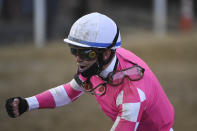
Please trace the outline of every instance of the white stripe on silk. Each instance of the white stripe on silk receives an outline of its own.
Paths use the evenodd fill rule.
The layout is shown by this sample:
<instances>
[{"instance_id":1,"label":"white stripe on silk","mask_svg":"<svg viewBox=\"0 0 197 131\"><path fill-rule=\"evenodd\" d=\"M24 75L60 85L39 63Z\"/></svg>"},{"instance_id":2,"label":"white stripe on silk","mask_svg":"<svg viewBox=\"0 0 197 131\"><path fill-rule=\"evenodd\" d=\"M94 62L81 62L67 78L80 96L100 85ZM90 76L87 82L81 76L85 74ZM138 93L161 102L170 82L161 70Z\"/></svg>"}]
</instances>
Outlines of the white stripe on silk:
<instances>
[{"instance_id":1,"label":"white stripe on silk","mask_svg":"<svg viewBox=\"0 0 197 131\"><path fill-rule=\"evenodd\" d=\"M30 111L31 110L38 109L39 107L39 103L36 97L34 96L26 98L25 98L27 101L29 108L28 110Z\"/></svg>"},{"instance_id":2,"label":"white stripe on silk","mask_svg":"<svg viewBox=\"0 0 197 131\"><path fill-rule=\"evenodd\" d=\"M138 93L140 97L140 102L144 102L142 101L146 100L146 98L145 94L141 89L137 88Z\"/></svg>"},{"instance_id":3,"label":"white stripe on silk","mask_svg":"<svg viewBox=\"0 0 197 131\"><path fill-rule=\"evenodd\" d=\"M140 122L136 122L135 128L134 131L138 131L137 130L139 123Z\"/></svg>"},{"instance_id":4,"label":"white stripe on silk","mask_svg":"<svg viewBox=\"0 0 197 131\"><path fill-rule=\"evenodd\" d=\"M123 103L123 92L124 94L123 89L118 95L116 101L116 106L117 106Z\"/></svg>"},{"instance_id":5,"label":"white stripe on silk","mask_svg":"<svg viewBox=\"0 0 197 131\"><path fill-rule=\"evenodd\" d=\"M111 129L109 130L111 131L115 131L116 128L119 123L120 119L120 117L118 116L115 121Z\"/></svg>"},{"instance_id":6,"label":"white stripe on silk","mask_svg":"<svg viewBox=\"0 0 197 131\"><path fill-rule=\"evenodd\" d=\"M126 103L122 104L122 114L121 118L132 122L137 122L138 114L139 114L140 106L141 103L139 102L137 103Z\"/></svg>"},{"instance_id":7,"label":"white stripe on silk","mask_svg":"<svg viewBox=\"0 0 197 131\"><path fill-rule=\"evenodd\" d=\"M67 94L67 92L65 90L63 85L59 86L55 88L53 88L49 90L53 96L56 104L56 107L62 106L67 104L71 103L71 100Z\"/></svg>"},{"instance_id":8,"label":"white stripe on silk","mask_svg":"<svg viewBox=\"0 0 197 131\"><path fill-rule=\"evenodd\" d=\"M71 87L75 90L78 91L84 91L82 87L78 85L75 79L72 79L70 82Z\"/></svg>"},{"instance_id":9,"label":"white stripe on silk","mask_svg":"<svg viewBox=\"0 0 197 131\"><path fill-rule=\"evenodd\" d=\"M169 128L171 129L168 131L174 131L173 128Z\"/></svg>"}]
</instances>

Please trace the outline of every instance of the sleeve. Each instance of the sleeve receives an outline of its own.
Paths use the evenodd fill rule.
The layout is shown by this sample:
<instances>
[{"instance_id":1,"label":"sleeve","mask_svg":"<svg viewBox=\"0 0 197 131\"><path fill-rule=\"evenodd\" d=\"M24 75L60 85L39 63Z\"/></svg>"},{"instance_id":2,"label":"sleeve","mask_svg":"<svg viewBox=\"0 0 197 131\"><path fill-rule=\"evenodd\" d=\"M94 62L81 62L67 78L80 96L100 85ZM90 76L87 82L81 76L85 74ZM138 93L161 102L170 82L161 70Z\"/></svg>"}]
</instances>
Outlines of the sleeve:
<instances>
[{"instance_id":1,"label":"sleeve","mask_svg":"<svg viewBox=\"0 0 197 131\"><path fill-rule=\"evenodd\" d=\"M116 99L116 105L118 109L118 115L110 131L136 131L138 127L140 119L141 119L142 114L145 107L144 107L146 99L146 97L144 93L141 89L135 88L137 90L122 90L118 95Z\"/></svg>"},{"instance_id":2,"label":"sleeve","mask_svg":"<svg viewBox=\"0 0 197 131\"><path fill-rule=\"evenodd\" d=\"M79 97L84 93L83 89L79 86L75 80L74 78L73 80L66 84L62 85L59 86L48 90L34 96L28 98L24 98L27 100L29 106L29 110L44 108L53 108L63 106L68 104L75 100Z\"/></svg>"}]
</instances>

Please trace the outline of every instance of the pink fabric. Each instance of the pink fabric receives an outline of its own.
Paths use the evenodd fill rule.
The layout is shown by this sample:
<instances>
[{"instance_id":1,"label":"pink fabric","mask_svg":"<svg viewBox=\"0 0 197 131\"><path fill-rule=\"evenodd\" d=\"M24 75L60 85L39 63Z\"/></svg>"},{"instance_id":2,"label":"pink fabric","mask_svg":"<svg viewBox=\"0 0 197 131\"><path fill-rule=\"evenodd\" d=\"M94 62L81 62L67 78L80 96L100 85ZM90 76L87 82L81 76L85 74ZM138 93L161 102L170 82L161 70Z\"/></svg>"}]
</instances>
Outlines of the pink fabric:
<instances>
[{"instance_id":1,"label":"pink fabric","mask_svg":"<svg viewBox=\"0 0 197 131\"><path fill-rule=\"evenodd\" d=\"M135 127L136 123L132 123L123 119L121 119L118 125L115 130L116 131L129 131L127 130L131 131L134 131L135 129Z\"/></svg>"},{"instance_id":2,"label":"pink fabric","mask_svg":"<svg viewBox=\"0 0 197 131\"><path fill-rule=\"evenodd\" d=\"M81 79L79 80L85 81L88 79L84 77L80 74L77 76Z\"/></svg>"},{"instance_id":3,"label":"pink fabric","mask_svg":"<svg viewBox=\"0 0 197 131\"><path fill-rule=\"evenodd\" d=\"M119 70L129 67L132 65L126 61L128 60L138 64L145 69L145 73L143 78L139 81L133 82L128 81L130 80L125 80L123 84L117 87L113 87L107 84L107 90L105 96L95 96L96 99L104 113L108 116L114 121L116 120L117 116L120 116L121 118L117 125L115 125L115 131L133 131L135 128L138 131L169 131L173 124L174 118L174 110L172 106L162 88L158 81L152 72L146 64L138 57L129 51L122 48L120 48L115 52L119 62L118 69ZM102 82L104 82L97 76L93 76L91 79L91 83L95 86ZM124 91L122 103L117 106L116 104L117 98L121 91ZM144 95L139 95L140 91L142 94L144 93L146 99L143 101L139 99ZM137 109L133 111L132 107ZM131 115L127 115L126 113L131 113ZM133 112L134 116L132 116ZM130 107L132 108L127 108Z\"/></svg>"},{"instance_id":4,"label":"pink fabric","mask_svg":"<svg viewBox=\"0 0 197 131\"><path fill-rule=\"evenodd\" d=\"M50 90L46 91L42 93L35 96L37 99L39 103L39 108L55 108L56 105L53 97L50 91L48 91Z\"/></svg>"},{"instance_id":5,"label":"pink fabric","mask_svg":"<svg viewBox=\"0 0 197 131\"><path fill-rule=\"evenodd\" d=\"M36 97L39 104L39 108L55 108L57 106L62 106L68 104L72 101L76 100L80 95L81 91L77 91L72 88L70 84L71 83L67 83L67 84L59 86L50 90L46 91L35 96ZM63 86L63 90L64 90L66 91L61 91Z\"/></svg>"},{"instance_id":6,"label":"pink fabric","mask_svg":"<svg viewBox=\"0 0 197 131\"><path fill-rule=\"evenodd\" d=\"M66 89L67 94L72 101L76 100L78 97L76 96L79 96L81 92L82 91L77 91L72 88L70 84L66 84L65 86L64 84L65 91Z\"/></svg>"}]
</instances>

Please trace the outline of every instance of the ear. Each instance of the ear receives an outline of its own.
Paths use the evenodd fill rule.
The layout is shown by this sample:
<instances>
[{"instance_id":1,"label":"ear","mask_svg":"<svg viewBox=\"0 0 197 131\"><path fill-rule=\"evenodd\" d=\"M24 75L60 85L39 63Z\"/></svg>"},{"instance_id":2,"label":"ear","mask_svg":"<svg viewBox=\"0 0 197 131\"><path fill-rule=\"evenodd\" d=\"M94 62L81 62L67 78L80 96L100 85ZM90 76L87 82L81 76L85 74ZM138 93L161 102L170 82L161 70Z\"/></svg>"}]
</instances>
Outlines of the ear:
<instances>
[{"instance_id":1,"label":"ear","mask_svg":"<svg viewBox=\"0 0 197 131\"><path fill-rule=\"evenodd\" d=\"M108 59L110 57L111 51L109 48L108 50L104 51L103 55L103 59L104 61Z\"/></svg>"}]
</instances>

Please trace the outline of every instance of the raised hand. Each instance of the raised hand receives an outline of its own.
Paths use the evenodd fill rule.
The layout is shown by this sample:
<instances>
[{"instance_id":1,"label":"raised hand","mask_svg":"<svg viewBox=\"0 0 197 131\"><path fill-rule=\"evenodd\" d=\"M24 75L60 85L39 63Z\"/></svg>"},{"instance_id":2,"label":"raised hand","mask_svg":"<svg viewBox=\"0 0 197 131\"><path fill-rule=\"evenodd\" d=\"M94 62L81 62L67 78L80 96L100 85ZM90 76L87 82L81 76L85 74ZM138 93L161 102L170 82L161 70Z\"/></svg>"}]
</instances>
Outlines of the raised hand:
<instances>
[{"instance_id":1,"label":"raised hand","mask_svg":"<svg viewBox=\"0 0 197 131\"><path fill-rule=\"evenodd\" d=\"M25 112L26 112L28 108L28 104L26 100L24 98L18 97L15 97L7 99L5 107L6 107L6 110L9 116L13 118L15 118L19 116Z\"/></svg>"}]
</instances>

